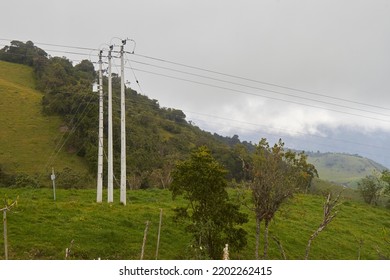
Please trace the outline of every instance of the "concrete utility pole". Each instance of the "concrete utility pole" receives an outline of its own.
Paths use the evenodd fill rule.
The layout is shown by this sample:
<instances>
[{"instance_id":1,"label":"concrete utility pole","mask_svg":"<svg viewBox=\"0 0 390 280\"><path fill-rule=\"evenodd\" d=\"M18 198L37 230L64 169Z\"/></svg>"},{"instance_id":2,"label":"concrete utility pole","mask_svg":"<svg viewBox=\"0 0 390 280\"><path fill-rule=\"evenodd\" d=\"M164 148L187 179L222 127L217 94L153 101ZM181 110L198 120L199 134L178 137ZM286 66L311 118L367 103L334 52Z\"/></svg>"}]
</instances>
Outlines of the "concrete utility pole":
<instances>
[{"instance_id":1,"label":"concrete utility pole","mask_svg":"<svg viewBox=\"0 0 390 280\"><path fill-rule=\"evenodd\" d=\"M112 112L112 80L111 65L111 61L112 57L111 54L113 47L111 45L108 54L108 179L107 177L108 183L108 203L112 203L113 201L113 133Z\"/></svg>"},{"instance_id":2,"label":"concrete utility pole","mask_svg":"<svg viewBox=\"0 0 390 280\"><path fill-rule=\"evenodd\" d=\"M98 142L99 140L98 147L98 162L97 183L97 202L100 203L102 202L103 180L103 89L102 66L102 50L100 50L99 57L99 129Z\"/></svg>"},{"instance_id":3,"label":"concrete utility pole","mask_svg":"<svg viewBox=\"0 0 390 280\"><path fill-rule=\"evenodd\" d=\"M120 191L120 202L126 206L126 125L125 118L126 114L125 107L125 101L124 68L124 45L126 44L126 40L122 40L122 44L120 52L121 62L121 168Z\"/></svg>"}]
</instances>

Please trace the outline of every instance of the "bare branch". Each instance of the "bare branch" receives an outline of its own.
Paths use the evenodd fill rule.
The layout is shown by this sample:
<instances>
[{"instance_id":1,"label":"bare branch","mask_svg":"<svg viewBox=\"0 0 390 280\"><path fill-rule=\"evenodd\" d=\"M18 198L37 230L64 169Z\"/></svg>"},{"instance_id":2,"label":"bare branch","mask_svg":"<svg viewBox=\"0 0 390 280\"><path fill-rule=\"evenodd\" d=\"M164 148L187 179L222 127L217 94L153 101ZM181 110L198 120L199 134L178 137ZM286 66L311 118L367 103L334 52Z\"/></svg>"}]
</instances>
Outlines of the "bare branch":
<instances>
[{"instance_id":1,"label":"bare branch","mask_svg":"<svg viewBox=\"0 0 390 280\"><path fill-rule=\"evenodd\" d=\"M332 201L331 200L331 193L329 193L329 194L323 208L323 220L322 222L314 233L310 236L306 249L305 259L307 260L310 252L311 246L312 241L317 237L320 232L324 230L327 226L336 216L338 212L334 210L335 208L339 206L338 201L340 197L341 193L341 191L336 198Z\"/></svg>"},{"instance_id":2,"label":"bare branch","mask_svg":"<svg viewBox=\"0 0 390 280\"><path fill-rule=\"evenodd\" d=\"M283 259L286 260L287 260L287 258L283 247L280 241L281 240L279 240L274 236L272 236L272 238L277 244L281 253Z\"/></svg>"}]
</instances>

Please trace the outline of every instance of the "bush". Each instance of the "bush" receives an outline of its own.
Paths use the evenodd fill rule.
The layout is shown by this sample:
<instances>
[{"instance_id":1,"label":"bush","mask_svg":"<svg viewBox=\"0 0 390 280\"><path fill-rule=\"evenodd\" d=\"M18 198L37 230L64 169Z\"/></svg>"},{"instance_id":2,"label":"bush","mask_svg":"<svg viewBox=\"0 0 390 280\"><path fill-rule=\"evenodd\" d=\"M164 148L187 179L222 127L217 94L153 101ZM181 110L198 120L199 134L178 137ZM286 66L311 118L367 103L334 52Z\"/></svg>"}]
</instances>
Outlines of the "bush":
<instances>
[{"instance_id":1,"label":"bush","mask_svg":"<svg viewBox=\"0 0 390 280\"><path fill-rule=\"evenodd\" d=\"M361 179L361 180L358 184L358 189L362 197L367 204L370 204L377 205L379 197L380 197L380 192L382 188L379 181L376 177L372 176L366 176L365 178Z\"/></svg>"},{"instance_id":2,"label":"bush","mask_svg":"<svg viewBox=\"0 0 390 280\"><path fill-rule=\"evenodd\" d=\"M56 186L60 188L69 189L75 188L76 189L85 188L88 184L88 179L86 175L75 171L70 168L66 167L62 171L58 172L56 179Z\"/></svg>"},{"instance_id":3,"label":"bush","mask_svg":"<svg viewBox=\"0 0 390 280\"><path fill-rule=\"evenodd\" d=\"M31 176L24 173L20 173L16 175L14 175L15 180L14 181L13 187L32 187L36 188L40 186L39 185L38 180L34 177Z\"/></svg>"}]
</instances>

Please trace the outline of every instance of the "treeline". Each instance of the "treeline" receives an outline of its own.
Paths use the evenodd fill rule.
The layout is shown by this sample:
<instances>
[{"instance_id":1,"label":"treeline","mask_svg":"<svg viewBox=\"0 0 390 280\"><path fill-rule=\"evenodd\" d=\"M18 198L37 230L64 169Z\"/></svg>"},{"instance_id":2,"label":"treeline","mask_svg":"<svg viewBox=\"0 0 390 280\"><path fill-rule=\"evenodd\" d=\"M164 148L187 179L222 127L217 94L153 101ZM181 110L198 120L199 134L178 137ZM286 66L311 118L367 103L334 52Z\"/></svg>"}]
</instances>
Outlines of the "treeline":
<instances>
[{"instance_id":1,"label":"treeline","mask_svg":"<svg viewBox=\"0 0 390 280\"><path fill-rule=\"evenodd\" d=\"M167 187L171 182L171 173L176 161L186 158L194 148L205 145L211 149L216 158L228 170L227 179L241 181L244 175L239 157L231 145L240 143L237 136L230 141L226 138L203 131L191 123L187 122L185 114L181 110L161 107L157 100L152 100L130 88L126 88L126 107L127 163L128 185L132 188ZM68 59L64 57L51 57L43 50L34 45L31 41L25 43L18 41L12 41L10 45L0 50L0 60L27 65L33 68L36 80L37 89L44 93L42 104L43 113L50 115L60 115L63 119L64 123L61 129L64 134L63 139L67 139L63 149L70 153L74 153L86 160L92 174L97 171L98 129L98 98L97 93L92 92L92 84L96 81L97 75L93 64L86 59L75 65ZM120 77L113 73L113 106L114 160L114 173L119 176L120 160ZM107 77L104 77L104 92L107 92ZM107 114L104 126L107 133ZM104 111L108 112L106 98Z\"/></svg>"}]
</instances>

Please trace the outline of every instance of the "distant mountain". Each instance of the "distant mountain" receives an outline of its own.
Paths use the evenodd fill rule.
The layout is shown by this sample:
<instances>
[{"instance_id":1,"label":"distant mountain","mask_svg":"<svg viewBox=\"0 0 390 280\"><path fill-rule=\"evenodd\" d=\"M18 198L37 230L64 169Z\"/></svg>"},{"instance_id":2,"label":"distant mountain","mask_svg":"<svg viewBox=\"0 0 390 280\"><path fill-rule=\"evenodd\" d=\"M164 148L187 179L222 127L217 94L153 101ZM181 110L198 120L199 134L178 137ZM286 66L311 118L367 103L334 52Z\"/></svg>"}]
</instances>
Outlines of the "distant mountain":
<instances>
[{"instance_id":1,"label":"distant mountain","mask_svg":"<svg viewBox=\"0 0 390 280\"><path fill-rule=\"evenodd\" d=\"M380 172L388 168L370 159L357 155L338 153L318 153L308 153L308 161L316 167L319 174L319 178L325 180L350 187L357 188L357 182L362 178L368 175L371 175L375 172Z\"/></svg>"}]
</instances>

